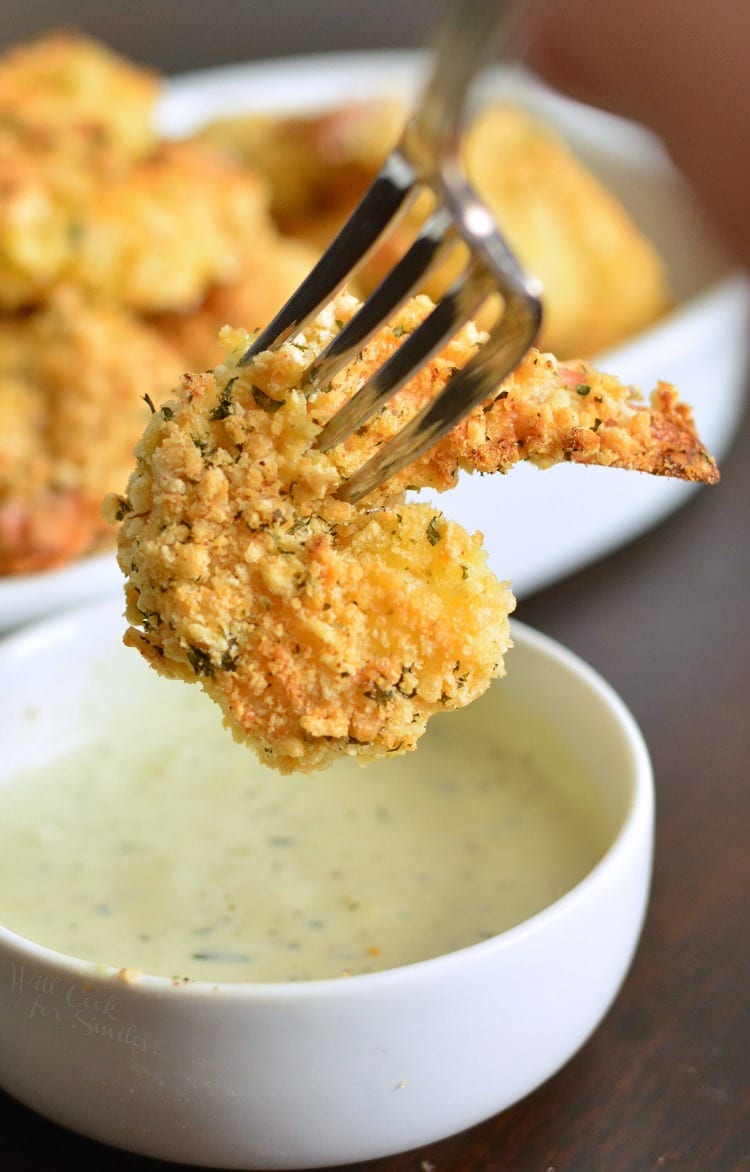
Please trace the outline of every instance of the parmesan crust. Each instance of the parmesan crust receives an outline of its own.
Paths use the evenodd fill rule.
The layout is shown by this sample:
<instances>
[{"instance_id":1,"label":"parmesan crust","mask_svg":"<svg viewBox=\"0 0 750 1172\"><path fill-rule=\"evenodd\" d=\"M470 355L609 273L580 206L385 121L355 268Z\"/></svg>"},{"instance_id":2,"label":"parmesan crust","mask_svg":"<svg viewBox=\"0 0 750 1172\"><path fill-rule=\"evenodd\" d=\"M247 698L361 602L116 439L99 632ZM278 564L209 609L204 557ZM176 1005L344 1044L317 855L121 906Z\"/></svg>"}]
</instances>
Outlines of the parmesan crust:
<instances>
[{"instance_id":1,"label":"parmesan crust","mask_svg":"<svg viewBox=\"0 0 750 1172\"><path fill-rule=\"evenodd\" d=\"M180 354L148 326L117 306L89 302L74 290L60 290L46 307L27 315L0 317L0 574L28 573L65 564L112 541L112 531L101 519L101 497L122 485L132 468L134 447L150 414L144 395L157 405L167 396L185 368Z\"/></svg>"},{"instance_id":2,"label":"parmesan crust","mask_svg":"<svg viewBox=\"0 0 750 1172\"><path fill-rule=\"evenodd\" d=\"M223 348L219 339L219 332L223 326L241 324L248 330L259 329L266 325L301 283L318 259L318 253L308 245L295 240L280 238L266 243L261 257L251 258L238 278L229 283L212 286L203 302L195 309L185 312L166 312L152 317L151 323L165 339L185 357L186 369L201 370L212 368L223 360Z\"/></svg>"},{"instance_id":3,"label":"parmesan crust","mask_svg":"<svg viewBox=\"0 0 750 1172\"><path fill-rule=\"evenodd\" d=\"M76 129L60 136L45 132L19 136L0 127L0 309L13 310L42 303L60 285L73 283L90 294L105 296L142 313L197 307L212 284L239 278L254 251L273 241L273 233L266 213L264 184L252 171L244 170L202 144L187 142L162 143L134 162L126 162Z\"/></svg>"},{"instance_id":4,"label":"parmesan crust","mask_svg":"<svg viewBox=\"0 0 750 1172\"><path fill-rule=\"evenodd\" d=\"M359 306L354 298L342 293L313 326L274 352L262 353L248 366L237 365L250 340L245 331L223 331L227 360L214 371L185 377L175 398L153 416L136 451L137 463L124 496L108 498L104 510L110 522L120 522L117 557L127 580L127 644L137 648L161 674L200 684L221 707L230 730L281 772L318 770L343 753L365 759L413 749L432 712L467 705L503 672L514 596L489 570L480 534L470 535L431 505L403 501L406 487L450 488L460 468L507 471L522 457L546 467L563 460L632 468L710 482L717 478L714 462L701 449L688 413L671 388L659 388L649 407L632 390L582 364L562 365L534 350L491 398L420 460L356 506L336 498L336 489L476 352L484 337L469 325L370 424L328 454L313 447L320 428L431 308L426 298L417 298L365 348L360 358L324 388L305 394L305 368Z\"/></svg>"},{"instance_id":5,"label":"parmesan crust","mask_svg":"<svg viewBox=\"0 0 750 1172\"><path fill-rule=\"evenodd\" d=\"M388 482L387 491L402 491L411 486L445 490L456 485L459 471L507 472L522 459L544 469L564 461L613 467L709 484L719 480L718 468L697 434L689 406L681 402L675 387L661 381L645 401L637 390L581 360L561 363L553 356L533 348L488 401L474 411L413 464ZM462 367L475 355L485 336L470 325L391 402L363 432L333 453L342 476L348 477L433 397L454 370ZM335 380L322 411L316 402L316 418L323 422L362 385L366 374L382 365L407 333L415 329L433 306L427 297L413 300L365 351L361 364L352 364ZM313 339L313 350L323 343L325 336ZM336 315L347 316L340 305Z\"/></svg>"},{"instance_id":6,"label":"parmesan crust","mask_svg":"<svg viewBox=\"0 0 750 1172\"><path fill-rule=\"evenodd\" d=\"M144 394L157 406L185 371L211 369L224 358L218 335L224 324L263 327L299 284L399 133L405 111L393 101L354 103L309 117L265 115L224 119L192 138L165 142L154 116L164 83L159 75L74 32L53 32L2 53L0 67L0 575L26 573L64 565L111 542L115 533L100 520L100 496L123 487L147 413ZM640 242L623 227L625 221L521 113L492 107L471 132L467 160L490 203L502 189L508 200L493 205L526 261L545 279L545 321L584 321L592 339L598 320L610 321L612 296L640 304L627 329L653 317L658 261L649 271ZM684 410L665 387L657 414L638 412L625 430L573 398L563 452L556 447L565 413L545 402L537 419L526 402L512 428L507 411L478 416L419 465L416 481L447 488L461 467L508 468L515 458L591 460L643 467L663 450L669 473L692 475L698 464ZM333 456L339 475L347 475L402 421L464 355L459 343L363 434ZM416 228L421 214L417 207L351 291L366 290ZM356 390L359 372L354 368L335 382L327 401L314 406L316 420ZM378 362L397 339L387 333L367 350L367 362ZM660 448L650 435L637 439L648 418L663 431ZM403 329L423 311L417 302L405 312ZM309 346L321 345L326 329L310 332ZM560 374L578 377L572 362Z\"/></svg>"},{"instance_id":7,"label":"parmesan crust","mask_svg":"<svg viewBox=\"0 0 750 1172\"><path fill-rule=\"evenodd\" d=\"M154 113L161 89L161 80L156 73L123 58L95 40L75 31L52 31L8 50L0 57L0 122L28 131L42 128L57 134L67 134L72 127L124 157L135 158L149 151L155 143Z\"/></svg>"},{"instance_id":8,"label":"parmesan crust","mask_svg":"<svg viewBox=\"0 0 750 1172\"><path fill-rule=\"evenodd\" d=\"M122 486L132 466L134 448L149 412L143 396L158 405L186 370L212 367L222 358L217 333L227 320L258 324L268 320L309 269L314 258L308 246L281 239L269 215L267 184L254 170L204 142L162 140L156 131L155 109L163 88L161 78L76 33L51 33L0 55L0 575L29 573L65 565L112 542L115 534L101 519L101 498Z\"/></svg>"},{"instance_id":9,"label":"parmesan crust","mask_svg":"<svg viewBox=\"0 0 750 1172\"><path fill-rule=\"evenodd\" d=\"M156 103L163 91L160 77L117 56L93 40L74 34L50 34L0 56L0 310L9 311L40 305L62 284L74 284L91 295L103 296L143 313L196 309L212 285L236 279L276 236L269 214L267 184L256 171L206 143L162 140L156 130Z\"/></svg>"}]
</instances>

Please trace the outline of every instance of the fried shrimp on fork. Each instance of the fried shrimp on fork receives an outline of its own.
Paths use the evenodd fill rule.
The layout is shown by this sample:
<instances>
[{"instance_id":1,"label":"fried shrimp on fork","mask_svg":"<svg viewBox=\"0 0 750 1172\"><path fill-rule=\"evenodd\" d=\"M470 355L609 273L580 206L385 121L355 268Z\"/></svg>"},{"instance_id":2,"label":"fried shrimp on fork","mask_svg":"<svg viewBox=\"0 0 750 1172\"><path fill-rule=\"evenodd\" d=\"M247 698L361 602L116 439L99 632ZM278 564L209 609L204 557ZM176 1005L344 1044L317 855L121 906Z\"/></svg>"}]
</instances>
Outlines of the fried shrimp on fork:
<instances>
[{"instance_id":1,"label":"fried shrimp on fork","mask_svg":"<svg viewBox=\"0 0 750 1172\"><path fill-rule=\"evenodd\" d=\"M533 349L490 398L412 465L355 505L336 497L340 485L474 354L483 337L470 323L377 416L342 444L325 453L313 446L323 426L432 308L424 296L409 303L328 386L306 396L305 368L359 307L352 295L340 294L313 325L274 352L261 353L248 365L238 365L250 342L245 332L225 330L226 361L212 372L186 376L174 398L153 415L138 448L126 495L108 497L104 515L118 526L118 558L127 582L128 642L165 676L199 683L220 706L235 738L247 741L264 761L284 772L317 770L344 753L364 759L412 750L433 712L463 707L503 673L514 595L488 568L480 534L470 535L430 504L405 502L406 488L448 489L463 468L506 472L522 458L545 468L565 460L631 469L711 483L718 475L674 389L660 384L648 405L631 389L585 364L565 364Z\"/></svg>"}]
</instances>

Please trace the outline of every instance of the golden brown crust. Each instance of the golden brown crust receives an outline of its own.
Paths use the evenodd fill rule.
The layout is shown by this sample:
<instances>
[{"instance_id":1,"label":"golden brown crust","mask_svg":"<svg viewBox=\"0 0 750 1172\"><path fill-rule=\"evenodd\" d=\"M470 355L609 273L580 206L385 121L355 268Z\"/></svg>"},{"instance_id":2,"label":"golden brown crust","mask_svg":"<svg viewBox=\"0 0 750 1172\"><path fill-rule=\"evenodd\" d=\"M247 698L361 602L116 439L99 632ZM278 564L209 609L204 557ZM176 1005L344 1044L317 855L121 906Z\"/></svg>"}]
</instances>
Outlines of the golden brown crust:
<instances>
[{"instance_id":1,"label":"golden brown crust","mask_svg":"<svg viewBox=\"0 0 750 1172\"><path fill-rule=\"evenodd\" d=\"M43 35L28 43L13 47L0 58L0 122L28 131L44 128L53 134L65 134L74 129L130 158L146 153L154 143L154 110L161 88L161 81L155 73L121 57L98 42L75 31L61 30Z\"/></svg>"},{"instance_id":2,"label":"golden brown crust","mask_svg":"<svg viewBox=\"0 0 750 1172\"><path fill-rule=\"evenodd\" d=\"M185 551L185 511L196 504L192 493L177 514L156 493L151 516L125 520L121 559L129 549L138 565L130 574L128 615L134 624L125 637L161 674L200 684L220 705L235 736L248 742L266 763L284 772L320 770L343 754L365 759L413 750L431 714L469 704L503 668L503 656L510 644L507 618L514 605L510 590L488 572L478 534L473 538L430 506L409 504L354 519L347 508L337 523L313 514L310 522L270 497L281 516L254 531L249 524L212 528L209 518L188 522L198 533ZM228 498L234 506L245 502L231 478ZM150 577L156 567L162 576L155 582Z\"/></svg>"},{"instance_id":3,"label":"golden brown crust","mask_svg":"<svg viewBox=\"0 0 750 1172\"><path fill-rule=\"evenodd\" d=\"M152 323L167 341L184 355L186 369L196 370L212 368L222 361L223 349L219 340L219 332L226 325L245 328L250 331L264 327L307 275L318 257L318 253L302 241L280 238L267 240L247 264L239 279L227 284L213 286L202 304L193 311L164 313L154 317Z\"/></svg>"},{"instance_id":4,"label":"golden brown crust","mask_svg":"<svg viewBox=\"0 0 750 1172\"><path fill-rule=\"evenodd\" d=\"M648 402L633 388L583 362L559 363L555 357L532 348L517 369L503 382L493 397L471 414L422 457L376 492L376 500L411 487L430 487L443 491L455 485L460 469L506 473L521 459L545 468L564 461L609 466L713 484L718 478L717 466L698 438L689 407L680 401L675 388L661 382ZM435 395L454 369L463 367L477 353L485 335L469 325L389 403L389 407L331 454L343 478L351 475ZM362 386L369 374L380 367L431 310L431 302L425 296L414 299L364 350L358 362L350 364L311 404L312 416L321 427ZM306 351L295 365L294 353L287 347L283 358L258 357L255 377L276 396L301 375ZM312 355L321 351L330 335L330 326L309 331L304 342ZM336 320L346 321L358 303L342 295L332 311Z\"/></svg>"},{"instance_id":5,"label":"golden brown crust","mask_svg":"<svg viewBox=\"0 0 750 1172\"><path fill-rule=\"evenodd\" d=\"M266 319L306 272L310 249L295 242L280 242L267 211L267 186L255 173L202 142L160 142L153 126L161 80L79 34L55 33L9 51L0 62L0 574L22 573L64 565L113 539L100 514L101 496L125 482L147 410L142 394L157 402L187 368L212 365L221 357L215 339L224 320ZM132 311L160 318L160 322L139 320Z\"/></svg>"},{"instance_id":6,"label":"golden brown crust","mask_svg":"<svg viewBox=\"0 0 750 1172\"><path fill-rule=\"evenodd\" d=\"M58 284L72 283L92 294L105 296L144 313L197 307L212 284L239 277L251 255L273 237L267 216L265 189L259 178L200 144L188 142L162 143L149 154L126 166L76 135L41 150L28 137L10 142L0 134L0 308L11 310L43 301Z\"/></svg>"},{"instance_id":7,"label":"golden brown crust","mask_svg":"<svg viewBox=\"0 0 750 1172\"><path fill-rule=\"evenodd\" d=\"M364 188L400 130L404 110L395 102L353 104L310 117L230 119L206 131L207 142L161 143L152 116L162 79L86 37L65 32L47 35L3 54L0 68L0 574L64 564L108 541L99 516L97 496L125 480L133 445L142 428L144 391L156 402L183 369L209 368L222 358L215 336L222 325L262 326L303 277L318 250L292 239L280 239L267 213L268 190L254 168L268 170L275 215L288 228L321 240ZM526 454L505 413L495 411L435 450L416 471L425 483L448 486L461 466L506 466ZM564 459L633 462L636 424L627 438L610 424L593 442L588 424L571 416ZM666 473L690 475L701 461L680 404L657 412ZM356 466L382 427L396 426L432 384L427 377L366 435L336 454L342 474ZM585 282L583 270L562 267L568 277L567 304ZM543 460L544 454L526 420L530 457ZM338 381L328 406L354 389L354 382ZM656 451L650 440L638 456L643 467ZM486 141L503 138L496 128ZM376 347L367 360L379 361Z\"/></svg>"},{"instance_id":8,"label":"golden brown crust","mask_svg":"<svg viewBox=\"0 0 750 1172\"><path fill-rule=\"evenodd\" d=\"M507 472L521 458L544 468L563 461L620 468L708 484L717 483L719 475L716 463L699 440L689 407L680 401L676 389L661 382L646 404L639 395L610 377L594 371L588 363L559 365L552 357L532 351L503 386L505 394L460 425L425 458L425 465L437 468L437 479L445 481L447 468L453 463L468 470ZM548 401L540 405L528 388L537 377L541 365L550 381ZM580 406L584 386L589 401Z\"/></svg>"},{"instance_id":9,"label":"golden brown crust","mask_svg":"<svg viewBox=\"0 0 750 1172\"><path fill-rule=\"evenodd\" d=\"M284 771L320 769L342 753L365 758L412 749L432 712L468 704L503 668L503 655L509 644L508 616L514 605L510 590L489 572L479 534L472 537L430 505L402 503L364 510L332 497L340 476L334 460L310 447L317 429L306 396L286 384L283 400L272 380L300 374L299 349L292 343L260 367L234 366L248 340L246 334L226 332L234 356L214 373L185 377L178 399L153 418L137 451L137 465L124 498L110 498L106 511L112 521L120 515L119 561L128 579L129 642L163 674L199 682L221 706L232 730L255 747L265 761Z\"/></svg>"},{"instance_id":10,"label":"golden brown crust","mask_svg":"<svg viewBox=\"0 0 750 1172\"><path fill-rule=\"evenodd\" d=\"M200 138L227 151L265 176L270 185L272 213L283 233L309 240L317 247L325 242L365 191L389 150L396 142L404 120L403 105L390 99L352 103L310 115L248 114L217 119L205 126L199 133Z\"/></svg>"},{"instance_id":11,"label":"golden brown crust","mask_svg":"<svg viewBox=\"0 0 750 1172\"><path fill-rule=\"evenodd\" d=\"M0 318L0 574L21 573L58 566L111 541L111 532L100 517L102 495L120 486L132 467L133 450L149 413L143 394L159 404L184 369L181 357L149 328L119 308L89 303L73 290L61 290L47 307L29 315Z\"/></svg>"},{"instance_id":12,"label":"golden brown crust","mask_svg":"<svg viewBox=\"0 0 750 1172\"><path fill-rule=\"evenodd\" d=\"M160 673L199 684L220 704L229 727L281 771L321 769L342 753L368 757L412 749L432 712L469 703L502 671L513 595L488 571L479 533L472 537L430 505L403 503L405 486L449 488L461 467L506 471L522 457L546 467L565 458L713 481L716 466L701 450L688 414L671 388L659 387L649 408L628 388L584 365L564 366L534 350L491 399L428 454L356 506L336 498L336 488L452 374L475 355L483 337L470 325L374 419L340 447L323 454L312 445L321 427L431 308L425 297L412 302L333 383L307 395L303 392L305 368L358 306L345 293L305 332L247 366L237 365L250 340L244 331L223 331L228 357L214 372L185 376L177 397L153 417L137 449L137 463L125 495L110 497L104 513L119 523L118 558L127 580L128 645L136 647Z\"/></svg>"},{"instance_id":13,"label":"golden brown crust","mask_svg":"<svg viewBox=\"0 0 750 1172\"><path fill-rule=\"evenodd\" d=\"M161 79L120 58L96 42L74 34L53 34L10 51L0 58L0 309L8 312L42 303L60 284L75 284L89 293L146 313L196 309L212 284L236 280L275 234L268 214L266 185L255 171L202 142L163 142L156 133L154 115Z\"/></svg>"}]
</instances>

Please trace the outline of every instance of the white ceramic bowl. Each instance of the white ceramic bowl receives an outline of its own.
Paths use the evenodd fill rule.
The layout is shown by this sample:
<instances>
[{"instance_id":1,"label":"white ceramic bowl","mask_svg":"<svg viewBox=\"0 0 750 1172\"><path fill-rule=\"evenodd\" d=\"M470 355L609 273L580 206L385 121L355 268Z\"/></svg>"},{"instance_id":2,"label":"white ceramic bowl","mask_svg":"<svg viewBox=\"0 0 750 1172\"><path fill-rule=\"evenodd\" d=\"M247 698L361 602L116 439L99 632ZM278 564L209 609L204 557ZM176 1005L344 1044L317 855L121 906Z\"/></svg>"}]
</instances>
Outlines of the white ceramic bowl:
<instances>
[{"instance_id":1,"label":"white ceramic bowl","mask_svg":"<svg viewBox=\"0 0 750 1172\"><path fill-rule=\"evenodd\" d=\"M632 717L607 683L571 653L517 622L506 676L482 700L492 721L502 692L556 726L574 749L589 780L589 796L609 826L604 856L577 886L542 912L504 934L445 956L383 972L341 979L281 984L184 984L146 975L126 984L114 970L62 955L0 926L0 1087L48 1118L102 1142L153 1157L224 1168L303 1169L365 1160L416 1148L467 1128L515 1103L559 1069L583 1045L614 999L634 954L647 902L652 851L653 795L649 755ZM127 729L128 696L139 657L121 647L121 602L119 598L33 626L0 642L0 783L22 764L48 759L89 735L86 697L100 684L102 663L123 682L119 713ZM28 708L36 710L33 736L28 735ZM79 1028L81 1008L90 1027Z\"/></svg>"}]
</instances>

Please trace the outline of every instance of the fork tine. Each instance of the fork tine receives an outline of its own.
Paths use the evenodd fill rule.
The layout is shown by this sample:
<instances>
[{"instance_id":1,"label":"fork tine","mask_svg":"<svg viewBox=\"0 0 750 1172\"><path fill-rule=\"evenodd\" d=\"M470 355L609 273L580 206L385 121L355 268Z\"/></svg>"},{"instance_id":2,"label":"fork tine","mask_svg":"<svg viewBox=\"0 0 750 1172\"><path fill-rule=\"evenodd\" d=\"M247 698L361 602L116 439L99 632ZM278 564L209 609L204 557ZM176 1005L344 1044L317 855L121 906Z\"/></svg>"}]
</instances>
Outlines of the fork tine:
<instances>
[{"instance_id":1,"label":"fork tine","mask_svg":"<svg viewBox=\"0 0 750 1172\"><path fill-rule=\"evenodd\" d=\"M466 269L432 311L410 336L353 396L333 416L318 435L315 446L325 452L349 436L387 402L428 362L438 353L463 324L468 321L496 286L491 274L480 262L471 262Z\"/></svg>"},{"instance_id":2,"label":"fork tine","mask_svg":"<svg viewBox=\"0 0 750 1172\"><path fill-rule=\"evenodd\" d=\"M391 153L369 190L314 268L265 329L257 336L240 361L240 365L249 363L259 352L277 347L300 329L327 304L367 259L392 221L406 210L418 192L420 184L435 175L444 152L458 139L464 95L481 62L492 58L497 37L498 15L497 0L461 0L454 11L447 13L435 45L433 65L420 102L403 133L401 142Z\"/></svg>"},{"instance_id":3,"label":"fork tine","mask_svg":"<svg viewBox=\"0 0 750 1172\"><path fill-rule=\"evenodd\" d=\"M471 256L463 273L414 332L330 420L317 437L316 446L324 452L347 438L417 374L449 341L494 291L501 293L506 304L499 328L494 329L481 352L447 382L442 392L339 489L339 497L356 502L424 452L479 403L517 365L537 334L541 317L538 284L524 273L496 228L493 217L466 182L460 165L459 150L467 91L478 70L492 55L500 26L507 46L513 35L517 6L507 3L498 22L497 0L459 0L445 19L436 42L432 69L420 102L371 187L308 276L242 356L240 365L249 363L258 353L280 346L326 306L366 260L395 221L403 215L424 186L433 190L439 205L413 245L357 313L309 367L305 377L308 393L341 369L417 289L439 256L461 237Z\"/></svg>"},{"instance_id":4,"label":"fork tine","mask_svg":"<svg viewBox=\"0 0 750 1172\"><path fill-rule=\"evenodd\" d=\"M337 494L339 498L355 503L379 485L400 471L431 447L490 394L518 364L536 336L541 317L539 303L515 295L508 300L502 319L480 352L466 366L451 377L441 393L420 412L373 457L342 485Z\"/></svg>"},{"instance_id":5,"label":"fork tine","mask_svg":"<svg viewBox=\"0 0 750 1172\"><path fill-rule=\"evenodd\" d=\"M307 372L306 379L310 393L318 386L327 382L390 320L395 313L418 289L427 275L440 261L444 253L455 245L456 236L452 228L452 218L445 208L439 208L430 218L408 251L387 275L347 324L312 363Z\"/></svg>"},{"instance_id":6,"label":"fork tine","mask_svg":"<svg viewBox=\"0 0 750 1172\"><path fill-rule=\"evenodd\" d=\"M412 166L401 150L394 150L352 214L310 273L268 325L256 338L240 360L240 365L248 364L257 353L276 347L303 328L304 324L329 302L367 258L396 217L404 213L417 194L416 176Z\"/></svg>"},{"instance_id":7,"label":"fork tine","mask_svg":"<svg viewBox=\"0 0 750 1172\"><path fill-rule=\"evenodd\" d=\"M521 0L502 3L497 0L456 0L445 6L432 46L432 69L411 121L421 152L427 152L426 162L435 173L439 171L441 162L456 151L463 125L465 99L472 82L480 70L494 59L498 45L502 39L507 52L517 33Z\"/></svg>"}]
</instances>

